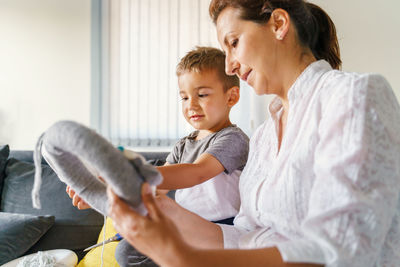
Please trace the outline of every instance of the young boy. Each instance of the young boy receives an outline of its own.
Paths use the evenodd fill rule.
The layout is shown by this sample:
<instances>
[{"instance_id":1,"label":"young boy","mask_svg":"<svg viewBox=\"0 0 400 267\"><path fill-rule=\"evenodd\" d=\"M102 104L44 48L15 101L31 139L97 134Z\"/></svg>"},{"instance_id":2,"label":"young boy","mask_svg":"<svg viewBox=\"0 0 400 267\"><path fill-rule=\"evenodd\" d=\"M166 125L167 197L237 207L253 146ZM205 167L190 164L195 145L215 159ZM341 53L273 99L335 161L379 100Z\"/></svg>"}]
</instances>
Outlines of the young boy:
<instances>
[{"instance_id":1,"label":"young boy","mask_svg":"<svg viewBox=\"0 0 400 267\"><path fill-rule=\"evenodd\" d=\"M168 155L166 164L158 168L164 179L162 183L156 188L169 190L176 189L175 199L178 204L206 219L218 223L233 224L233 218L238 212L240 205L240 199L238 187L239 177L247 160L249 139L242 130L230 122L229 115L231 109L238 101L240 96L239 87L239 79L235 76L228 76L225 72L225 54L220 50L209 47L197 47L182 58L178 65L176 71L182 104L182 111L185 118L196 130L176 143L172 152ZM123 239L117 247L116 257L120 266L157 266L148 259L137 252ZM77 200L73 203L78 206ZM143 260L142 265L138 262Z\"/></svg>"},{"instance_id":2,"label":"young boy","mask_svg":"<svg viewBox=\"0 0 400 267\"><path fill-rule=\"evenodd\" d=\"M239 79L235 76L227 76L225 72L225 55L218 49L207 47L199 47L183 57L177 66L177 72L183 114L188 123L193 126L196 130L176 143L174 148L167 158L167 165L158 168L164 178L163 183L157 187L161 189L178 189L175 194L175 199L178 204L210 221L219 221L229 219L233 222L233 217L237 214L240 204L240 200L238 188L238 180L241 172L247 160L248 148L248 137L236 126L231 123L229 117L230 109L239 101Z\"/></svg>"},{"instance_id":3,"label":"young boy","mask_svg":"<svg viewBox=\"0 0 400 267\"><path fill-rule=\"evenodd\" d=\"M230 122L229 115L231 109L238 101L240 96L239 87L239 79L235 76L228 76L225 72L225 56L223 52L215 48L207 47L198 47L185 55L177 66L177 73L183 114L188 123L193 126L196 130L176 143L173 150L168 156L166 165L157 168L165 179L157 189L176 189L175 199L178 204L206 219L218 223L233 224L233 219L238 212L240 205L240 199L238 185L240 174L247 160L249 139L242 130ZM132 248L126 241L122 240L117 247L116 256L119 266L157 266L155 263Z\"/></svg>"}]
</instances>

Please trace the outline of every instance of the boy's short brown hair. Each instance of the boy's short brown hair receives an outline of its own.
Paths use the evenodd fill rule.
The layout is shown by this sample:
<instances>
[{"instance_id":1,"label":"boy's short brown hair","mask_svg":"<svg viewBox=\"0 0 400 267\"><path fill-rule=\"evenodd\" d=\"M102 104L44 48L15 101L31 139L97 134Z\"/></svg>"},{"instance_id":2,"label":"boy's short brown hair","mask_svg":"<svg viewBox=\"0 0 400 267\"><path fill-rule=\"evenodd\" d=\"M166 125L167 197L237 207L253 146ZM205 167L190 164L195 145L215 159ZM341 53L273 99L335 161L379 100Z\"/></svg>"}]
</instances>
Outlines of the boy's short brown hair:
<instances>
[{"instance_id":1,"label":"boy's short brown hair","mask_svg":"<svg viewBox=\"0 0 400 267\"><path fill-rule=\"evenodd\" d=\"M178 77L186 72L192 72L192 71L200 73L200 72L210 70L215 70L220 80L223 84L224 89L225 93L229 88L236 86L239 87L239 79L236 75L230 76L225 73L225 56L224 52L216 48L210 47L202 47L198 46L193 50L189 51L180 61L177 66L176 70L176 74Z\"/></svg>"}]
</instances>

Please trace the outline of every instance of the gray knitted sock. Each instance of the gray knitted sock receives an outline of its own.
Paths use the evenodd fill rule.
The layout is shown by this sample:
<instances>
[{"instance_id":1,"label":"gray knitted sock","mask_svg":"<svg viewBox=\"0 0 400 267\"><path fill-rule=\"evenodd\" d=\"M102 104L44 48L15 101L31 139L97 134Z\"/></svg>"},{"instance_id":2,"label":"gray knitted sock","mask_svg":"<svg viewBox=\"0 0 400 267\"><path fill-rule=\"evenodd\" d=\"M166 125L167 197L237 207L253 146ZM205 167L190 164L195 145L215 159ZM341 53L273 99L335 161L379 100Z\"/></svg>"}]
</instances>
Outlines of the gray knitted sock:
<instances>
[{"instance_id":1,"label":"gray knitted sock","mask_svg":"<svg viewBox=\"0 0 400 267\"><path fill-rule=\"evenodd\" d=\"M161 183L162 177L155 167L146 163L140 155L136 153L131 153L130 158L125 157L123 153L114 147L105 139L92 130L80 124L70 121L60 121L51 126L39 139L34 153L35 171L35 177L34 186L32 192L32 199L34 208L40 208L39 192L41 181L41 167L40 163L41 153L43 147L43 156L56 173L61 180L68 185L84 200L91 206L102 214L107 215L108 205L106 190L106 185L96 177L100 176L110 185L114 192L132 206L134 209L142 214L147 213L141 200L141 186L145 180L151 185L157 185Z\"/></svg>"}]
</instances>

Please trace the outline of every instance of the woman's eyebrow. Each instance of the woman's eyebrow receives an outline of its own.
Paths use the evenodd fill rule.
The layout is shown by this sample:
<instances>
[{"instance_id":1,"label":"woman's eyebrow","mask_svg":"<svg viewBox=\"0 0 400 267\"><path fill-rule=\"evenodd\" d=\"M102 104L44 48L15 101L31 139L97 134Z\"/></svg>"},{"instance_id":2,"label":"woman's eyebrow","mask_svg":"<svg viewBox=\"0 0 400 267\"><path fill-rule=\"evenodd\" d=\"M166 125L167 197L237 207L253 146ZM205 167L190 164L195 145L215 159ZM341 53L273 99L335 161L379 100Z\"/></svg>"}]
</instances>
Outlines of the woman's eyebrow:
<instances>
[{"instance_id":1,"label":"woman's eyebrow","mask_svg":"<svg viewBox=\"0 0 400 267\"><path fill-rule=\"evenodd\" d=\"M228 46L229 44L228 39L229 35L233 33L233 31L228 32L224 37L224 41L223 39L224 44Z\"/></svg>"},{"instance_id":2,"label":"woman's eyebrow","mask_svg":"<svg viewBox=\"0 0 400 267\"><path fill-rule=\"evenodd\" d=\"M225 36L223 42L225 45L226 46L230 45L229 44L228 39L227 41L227 36Z\"/></svg>"}]
</instances>

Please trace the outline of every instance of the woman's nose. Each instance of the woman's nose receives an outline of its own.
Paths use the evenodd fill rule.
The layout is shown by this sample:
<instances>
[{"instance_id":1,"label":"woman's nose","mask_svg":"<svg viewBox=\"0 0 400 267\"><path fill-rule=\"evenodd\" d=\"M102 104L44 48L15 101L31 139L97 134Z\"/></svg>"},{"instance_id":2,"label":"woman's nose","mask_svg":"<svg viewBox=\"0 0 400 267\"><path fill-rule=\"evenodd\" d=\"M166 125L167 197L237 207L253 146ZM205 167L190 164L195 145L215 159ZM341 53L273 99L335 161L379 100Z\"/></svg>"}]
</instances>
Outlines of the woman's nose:
<instances>
[{"instance_id":1,"label":"woman's nose","mask_svg":"<svg viewBox=\"0 0 400 267\"><path fill-rule=\"evenodd\" d=\"M234 59L231 55L227 53L226 55L225 62L225 71L227 75L233 75L237 74L238 71L240 67L240 65L238 61Z\"/></svg>"}]
</instances>

